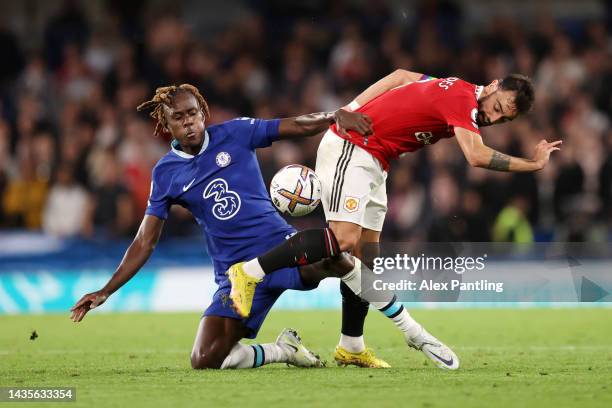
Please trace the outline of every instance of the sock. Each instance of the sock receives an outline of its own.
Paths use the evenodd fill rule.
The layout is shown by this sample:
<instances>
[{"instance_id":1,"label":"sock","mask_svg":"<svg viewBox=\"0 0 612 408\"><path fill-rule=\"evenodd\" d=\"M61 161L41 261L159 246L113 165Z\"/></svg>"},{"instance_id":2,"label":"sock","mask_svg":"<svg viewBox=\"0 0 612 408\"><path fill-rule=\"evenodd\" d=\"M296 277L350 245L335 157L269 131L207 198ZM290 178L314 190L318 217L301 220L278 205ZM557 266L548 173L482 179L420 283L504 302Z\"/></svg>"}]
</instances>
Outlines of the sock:
<instances>
[{"instance_id":1,"label":"sock","mask_svg":"<svg viewBox=\"0 0 612 408\"><path fill-rule=\"evenodd\" d=\"M243 265L243 269L245 272L247 274L258 279L262 279L265 275L264 271L261 267L257 258L256 258L247 262Z\"/></svg>"},{"instance_id":2,"label":"sock","mask_svg":"<svg viewBox=\"0 0 612 408\"><path fill-rule=\"evenodd\" d=\"M340 337L339 345L348 351L354 353L359 353L365 350L365 346L364 339L363 335L355 337L346 335L342 333Z\"/></svg>"},{"instance_id":3,"label":"sock","mask_svg":"<svg viewBox=\"0 0 612 408\"><path fill-rule=\"evenodd\" d=\"M400 302L398 302L396 297L394 294L393 297L389 302L372 302L370 303L386 316L393 321L396 326L403 332L406 339L409 339L420 334L423 327L414 320Z\"/></svg>"},{"instance_id":4,"label":"sock","mask_svg":"<svg viewBox=\"0 0 612 408\"><path fill-rule=\"evenodd\" d=\"M361 296L361 271L362 265L361 261L357 258L353 257L354 262L354 266L352 270L345 275L341 277L341 291L343 298L344 303L344 299L349 297L352 292L354 297L358 297L361 301L360 294Z\"/></svg>"},{"instance_id":5,"label":"sock","mask_svg":"<svg viewBox=\"0 0 612 408\"><path fill-rule=\"evenodd\" d=\"M340 252L338 243L332 231L328 228L322 229L314 229L302 231L295 234L284 242L258 258L245 263L244 268L245 272L250 275L258 278L262 278L264 274L270 273L280 268L299 266L314 263L327 258L339 256Z\"/></svg>"},{"instance_id":6,"label":"sock","mask_svg":"<svg viewBox=\"0 0 612 408\"><path fill-rule=\"evenodd\" d=\"M255 352L253 348L247 345L241 343L237 343L231 350L227 357L224 360L221 366L221 369L228 369L249 368L253 368L253 363Z\"/></svg>"},{"instance_id":7,"label":"sock","mask_svg":"<svg viewBox=\"0 0 612 408\"><path fill-rule=\"evenodd\" d=\"M369 308L369 303L364 301L352 291L346 283L341 282L340 286L340 290L342 297L342 319L341 334L344 336L348 336L354 338L361 338L361 343L363 343L363 338L364 324ZM361 349L356 351L362 351L364 347ZM341 340L341 345L343 345Z\"/></svg>"},{"instance_id":8,"label":"sock","mask_svg":"<svg viewBox=\"0 0 612 408\"><path fill-rule=\"evenodd\" d=\"M404 334L405 338L411 338L421 333L422 327L414 320L403 306L394 294L391 299L385 301L369 302L373 306L394 322L394 323ZM353 257L355 266L352 270L341 278L348 288L356 294L361 296L361 269L364 267L358 258Z\"/></svg>"},{"instance_id":9,"label":"sock","mask_svg":"<svg viewBox=\"0 0 612 408\"><path fill-rule=\"evenodd\" d=\"M263 349L264 357L264 364L276 363L280 363L287 362L292 351L285 346L274 343L268 343L259 345Z\"/></svg>"},{"instance_id":10,"label":"sock","mask_svg":"<svg viewBox=\"0 0 612 408\"><path fill-rule=\"evenodd\" d=\"M287 362L288 358L288 351L281 346L275 343L246 345L238 342L232 349L221 365L221 369L254 368L267 364L281 362Z\"/></svg>"}]
</instances>

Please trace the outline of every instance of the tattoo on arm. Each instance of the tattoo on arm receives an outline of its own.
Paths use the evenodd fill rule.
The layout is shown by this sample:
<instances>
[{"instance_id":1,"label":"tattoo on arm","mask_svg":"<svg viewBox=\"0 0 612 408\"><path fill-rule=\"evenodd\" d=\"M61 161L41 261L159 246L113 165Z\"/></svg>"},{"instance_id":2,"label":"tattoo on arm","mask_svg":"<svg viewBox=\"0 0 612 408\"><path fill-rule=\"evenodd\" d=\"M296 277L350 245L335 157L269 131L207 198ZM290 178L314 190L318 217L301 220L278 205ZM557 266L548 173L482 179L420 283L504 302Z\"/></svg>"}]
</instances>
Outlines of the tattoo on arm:
<instances>
[{"instance_id":1,"label":"tattoo on arm","mask_svg":"<svg viewBox=\"0 0 612 408\"><path fill-rule=\"evenodd\" d=\"M500 152L494 151L490 162L486 168L499 171L509 171L511 157Z\"/></svg>"}]
</instances>

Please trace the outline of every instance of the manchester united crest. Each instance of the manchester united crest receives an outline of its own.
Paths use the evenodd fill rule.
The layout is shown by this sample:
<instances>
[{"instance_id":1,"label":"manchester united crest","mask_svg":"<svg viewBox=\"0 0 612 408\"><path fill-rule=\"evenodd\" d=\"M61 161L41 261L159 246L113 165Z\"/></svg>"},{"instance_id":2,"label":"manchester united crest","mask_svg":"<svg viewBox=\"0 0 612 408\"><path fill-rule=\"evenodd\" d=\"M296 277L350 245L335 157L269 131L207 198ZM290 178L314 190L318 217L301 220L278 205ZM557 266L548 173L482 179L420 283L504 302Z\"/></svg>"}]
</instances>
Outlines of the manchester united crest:
<instances>
[{"instance_id":1,"label":"manchester united crest","mask_svg":"<svg viewBox=\"0 0 612 408\"><path fill-rule=\"evenodd\" d=\"M344 201L344 206L343 206L346 211L350 213L357 211L359 207L359 199L354 197L347 196Z\"/></svg>"}]
</instances>

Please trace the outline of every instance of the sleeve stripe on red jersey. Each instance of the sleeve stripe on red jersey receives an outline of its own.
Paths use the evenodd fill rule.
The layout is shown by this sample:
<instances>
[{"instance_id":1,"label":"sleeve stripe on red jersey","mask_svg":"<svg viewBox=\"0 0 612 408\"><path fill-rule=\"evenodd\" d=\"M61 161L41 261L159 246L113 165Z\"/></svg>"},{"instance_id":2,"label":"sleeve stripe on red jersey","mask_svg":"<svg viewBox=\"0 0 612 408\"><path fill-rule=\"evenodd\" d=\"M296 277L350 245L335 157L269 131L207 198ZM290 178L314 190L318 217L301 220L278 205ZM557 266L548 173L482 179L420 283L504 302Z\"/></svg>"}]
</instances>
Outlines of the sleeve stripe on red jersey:
<instances>
[{"instance_id":1,"label":"sleeve stripe on red jersey","mask_svg":"<svg viewBox=\"0 0 612 408\"><path fill-rule=\"evenodd\" d=\"M426 81L438 79L438 78L424 74L423 74L419 80L420 81Z\"/></svg>"}]
</instances>

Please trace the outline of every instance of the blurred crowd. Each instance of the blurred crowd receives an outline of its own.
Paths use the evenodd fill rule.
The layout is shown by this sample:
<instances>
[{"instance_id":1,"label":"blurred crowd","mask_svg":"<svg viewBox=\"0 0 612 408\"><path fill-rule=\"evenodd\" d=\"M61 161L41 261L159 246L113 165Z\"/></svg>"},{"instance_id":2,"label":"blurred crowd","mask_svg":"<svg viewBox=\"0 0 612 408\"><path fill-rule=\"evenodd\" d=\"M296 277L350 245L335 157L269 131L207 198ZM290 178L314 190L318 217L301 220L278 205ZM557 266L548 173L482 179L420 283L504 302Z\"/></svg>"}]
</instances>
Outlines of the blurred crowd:
<instances>
[{"instance_id":1,"label":"blurred crowd","mask_svg":"<svg viewBox=\"0 0 612 408\"><path fill-rule=\"evenodd\" d=\"M152 96L157 86L190 82L199 88L210 106L213 124L239 116L274 118L335 109L347 103L370 84L398 67L439 77L456 76L479 85L516 71L533 77L536 88L536 106L527 117L482 131L486 144L506 153L530 158L538 140L563 139L562 151L555 153L548 168L534 174L501 173L469 167L453 139L444 140L393 163L388 182L389 210L382 238L388 240L475 241L603 241L612 239L612 131L610 125L612 106L612 40L606 20L558 20L542 15L528 25L508 17L487 18L477 27L466 27L460 4L447 1L426 1L414 9L414 18L404 18L387 2L373 0L357 3L338 1L324 9L310 10L286 3L252 2L244 16L213 32L186 24L181 4L154 9L146 2L110 2L94 23L76 2L68 2L46 22L39 49L28 49L16 34L0 28L0 50L4 59L0 71L0 228L38 230L60 237L121 237L135 234L148 198L152 165L169 149L169 142L153 136L154 124L148 116L136 112L136 106ZM300 163L313 166L320 136L301 141L279 143L258 153L266 183L283 164ZM176 207L165 227L169 236L200 233L188 212ZM320 212L313 216L290 221L301 228L322 224Z\"/></svg>"}]
</instances>

